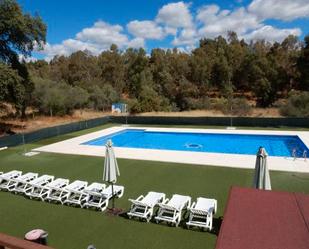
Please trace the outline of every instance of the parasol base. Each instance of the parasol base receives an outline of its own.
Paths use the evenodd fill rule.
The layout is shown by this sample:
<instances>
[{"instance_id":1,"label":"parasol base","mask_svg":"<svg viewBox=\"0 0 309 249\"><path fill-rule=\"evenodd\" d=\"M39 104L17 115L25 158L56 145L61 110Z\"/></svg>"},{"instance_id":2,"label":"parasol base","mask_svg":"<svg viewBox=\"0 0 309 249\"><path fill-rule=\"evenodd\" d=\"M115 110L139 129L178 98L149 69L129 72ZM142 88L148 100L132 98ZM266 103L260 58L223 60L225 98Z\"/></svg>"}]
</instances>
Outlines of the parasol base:
<instances>
[{"instance_id":1,"label":"parasol base","mask_svg":"<svg viewBox=\"0 0 309 249\"><path fill-rule=\"evenodd\" d=\"M120 208L108 208L107 210L107 214L112 216L116 216L120 215L124 213L124 210Z\"/></svg>"}]
</instances>

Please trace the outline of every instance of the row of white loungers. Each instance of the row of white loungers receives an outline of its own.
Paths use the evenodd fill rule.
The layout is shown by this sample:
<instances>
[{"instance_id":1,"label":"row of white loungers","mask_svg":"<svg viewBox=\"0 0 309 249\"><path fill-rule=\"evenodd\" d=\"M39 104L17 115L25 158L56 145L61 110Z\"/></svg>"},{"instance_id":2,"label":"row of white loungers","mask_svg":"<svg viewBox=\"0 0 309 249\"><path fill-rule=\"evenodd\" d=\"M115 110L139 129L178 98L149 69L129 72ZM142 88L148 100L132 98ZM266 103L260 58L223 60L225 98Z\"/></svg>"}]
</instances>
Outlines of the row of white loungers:
<instances>
[{"instance_id":1,"label":"row of white loungers","mask_svg":"<svg viewBox=\"0 0 309 249\"><path fill-rule=\"evenodd\" d=\"M127 213L129 218L135 217L142 218L149 222L153 215L155 205L159 206L158 214L155 218L156 222L164 221L177 226L179 225L183 213L186 209L190 212L188 221L186 224L188 228L192 226L200 227L205 229L212 230L212 224L213 216L217 210L217 202L215 199L211 199L200 197L191 206L191 197L182 195L174 194L171 199L167 199L164 193L150 192L145 196L141 195L136 199L129 199L132 203L130 211Z\"/></svg>"},{"instance_id":2,"label":"row of white loungers","mask_svg":"<svg viewBox=\"0 0 309 249\"><path fill-rule=\"evenodd\" d=\"M88 182L77 180L71 183L66 179L60 178L54 179L54 176L46 175L38 176L38 174L29 172L23 175L21 171L14 170L7 173L0 172L0 190L6 190L15 193L20 193L24 194L30 198L39 199L43 201L56 202L69 205L76 205L85 208L94 208L103 211L107 208L109 200L113 197L113 193L118 198L122 197L124 192L124 187L122 186L114 185L112 190L112 186L105 187L107 185L100 183L93 183L88 186Z\"/></svg>"}]
</instances>

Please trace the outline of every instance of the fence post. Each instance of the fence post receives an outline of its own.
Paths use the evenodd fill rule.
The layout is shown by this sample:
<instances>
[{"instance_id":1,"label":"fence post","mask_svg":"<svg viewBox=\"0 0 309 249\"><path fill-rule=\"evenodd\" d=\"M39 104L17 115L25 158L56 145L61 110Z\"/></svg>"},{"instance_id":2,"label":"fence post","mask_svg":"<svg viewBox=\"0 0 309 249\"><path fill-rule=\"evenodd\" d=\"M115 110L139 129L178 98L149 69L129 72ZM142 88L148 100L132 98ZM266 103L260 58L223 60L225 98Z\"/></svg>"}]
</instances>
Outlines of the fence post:
<instances>
[{"instance_id":1,"label":"fence post","mask_svg":"<svg viewBox=\"0 0 309 249\"><path fill-rule=\"evenodd\" d=\"M22 140L24 153L25 155L26 153L25 140L24 133L22 133Z\"/></svg>"}]
</instances>

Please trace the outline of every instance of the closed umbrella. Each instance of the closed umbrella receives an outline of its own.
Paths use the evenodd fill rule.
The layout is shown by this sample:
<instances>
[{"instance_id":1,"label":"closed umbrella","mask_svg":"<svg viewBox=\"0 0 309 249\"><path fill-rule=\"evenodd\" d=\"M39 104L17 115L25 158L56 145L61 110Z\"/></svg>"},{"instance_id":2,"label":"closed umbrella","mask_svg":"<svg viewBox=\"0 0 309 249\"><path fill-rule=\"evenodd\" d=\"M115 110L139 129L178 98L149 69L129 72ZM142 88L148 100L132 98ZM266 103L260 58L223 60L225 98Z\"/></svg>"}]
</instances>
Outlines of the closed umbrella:
<instances>
[{"instance_id":1,"label":"closed umbrella","mask_svg":"<svg viewBox=\"0 0 309 249\"><path fill-rule=\"evenodd\" d=\"M108 140L106 146L105 160L104 164L103 181L105 181L111 184L112 186L112 204L113 202L112 207L114 210L114 182L115 184L117 180L117 176L120 176L120 174L117 161L115 155L112 145L113 145L111 140Z\"/></svg>"},{"instance_id":2,"label":"closed umbrella","mask_svg":"<svg viewBox=\"0 0 309 249\"><path fill-rule=\"evenodd\" d=\"M256 163L255 168L254 182L253 183L254 188L258 189L271 190L271 187L270 176L267 164L267 157L268 155L265 149L266 148L260 147L257 153Z\"/></svg>"}]
</instances>

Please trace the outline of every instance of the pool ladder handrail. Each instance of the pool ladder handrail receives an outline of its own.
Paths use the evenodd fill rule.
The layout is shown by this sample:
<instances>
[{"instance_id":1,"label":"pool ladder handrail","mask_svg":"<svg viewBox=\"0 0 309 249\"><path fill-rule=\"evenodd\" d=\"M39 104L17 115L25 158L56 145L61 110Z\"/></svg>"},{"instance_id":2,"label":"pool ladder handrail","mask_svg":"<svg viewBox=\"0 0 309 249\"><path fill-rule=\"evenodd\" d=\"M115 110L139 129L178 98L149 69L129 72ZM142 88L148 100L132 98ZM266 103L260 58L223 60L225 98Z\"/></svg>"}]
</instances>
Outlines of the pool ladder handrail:
<instances>
[{"instance_id":1,"label":"pool ladder handrail","mask_svg":"<svg viewBox=\"0 0 309 249\"><path fill-rule=\"evenodd\" d=\"M297 158L297 152L296 154L297 150L294 148L292 151L292 157L294 158L294 162ZM302 155L304 159L304 161L307 161L307 150L304 150L303 153L303 155Z\"/></svg>"},{"instance_id":2,"label":"pool ladder handrail","mask_svg":"<svg viewBox=\"0 0 309 249\"><path fill-rule=\"evenodd\" d=\"M292 155L294 162L296 160L297 156L296 150L297 151L295 147L292 151Z\"/></svg>"}]
</instances>

